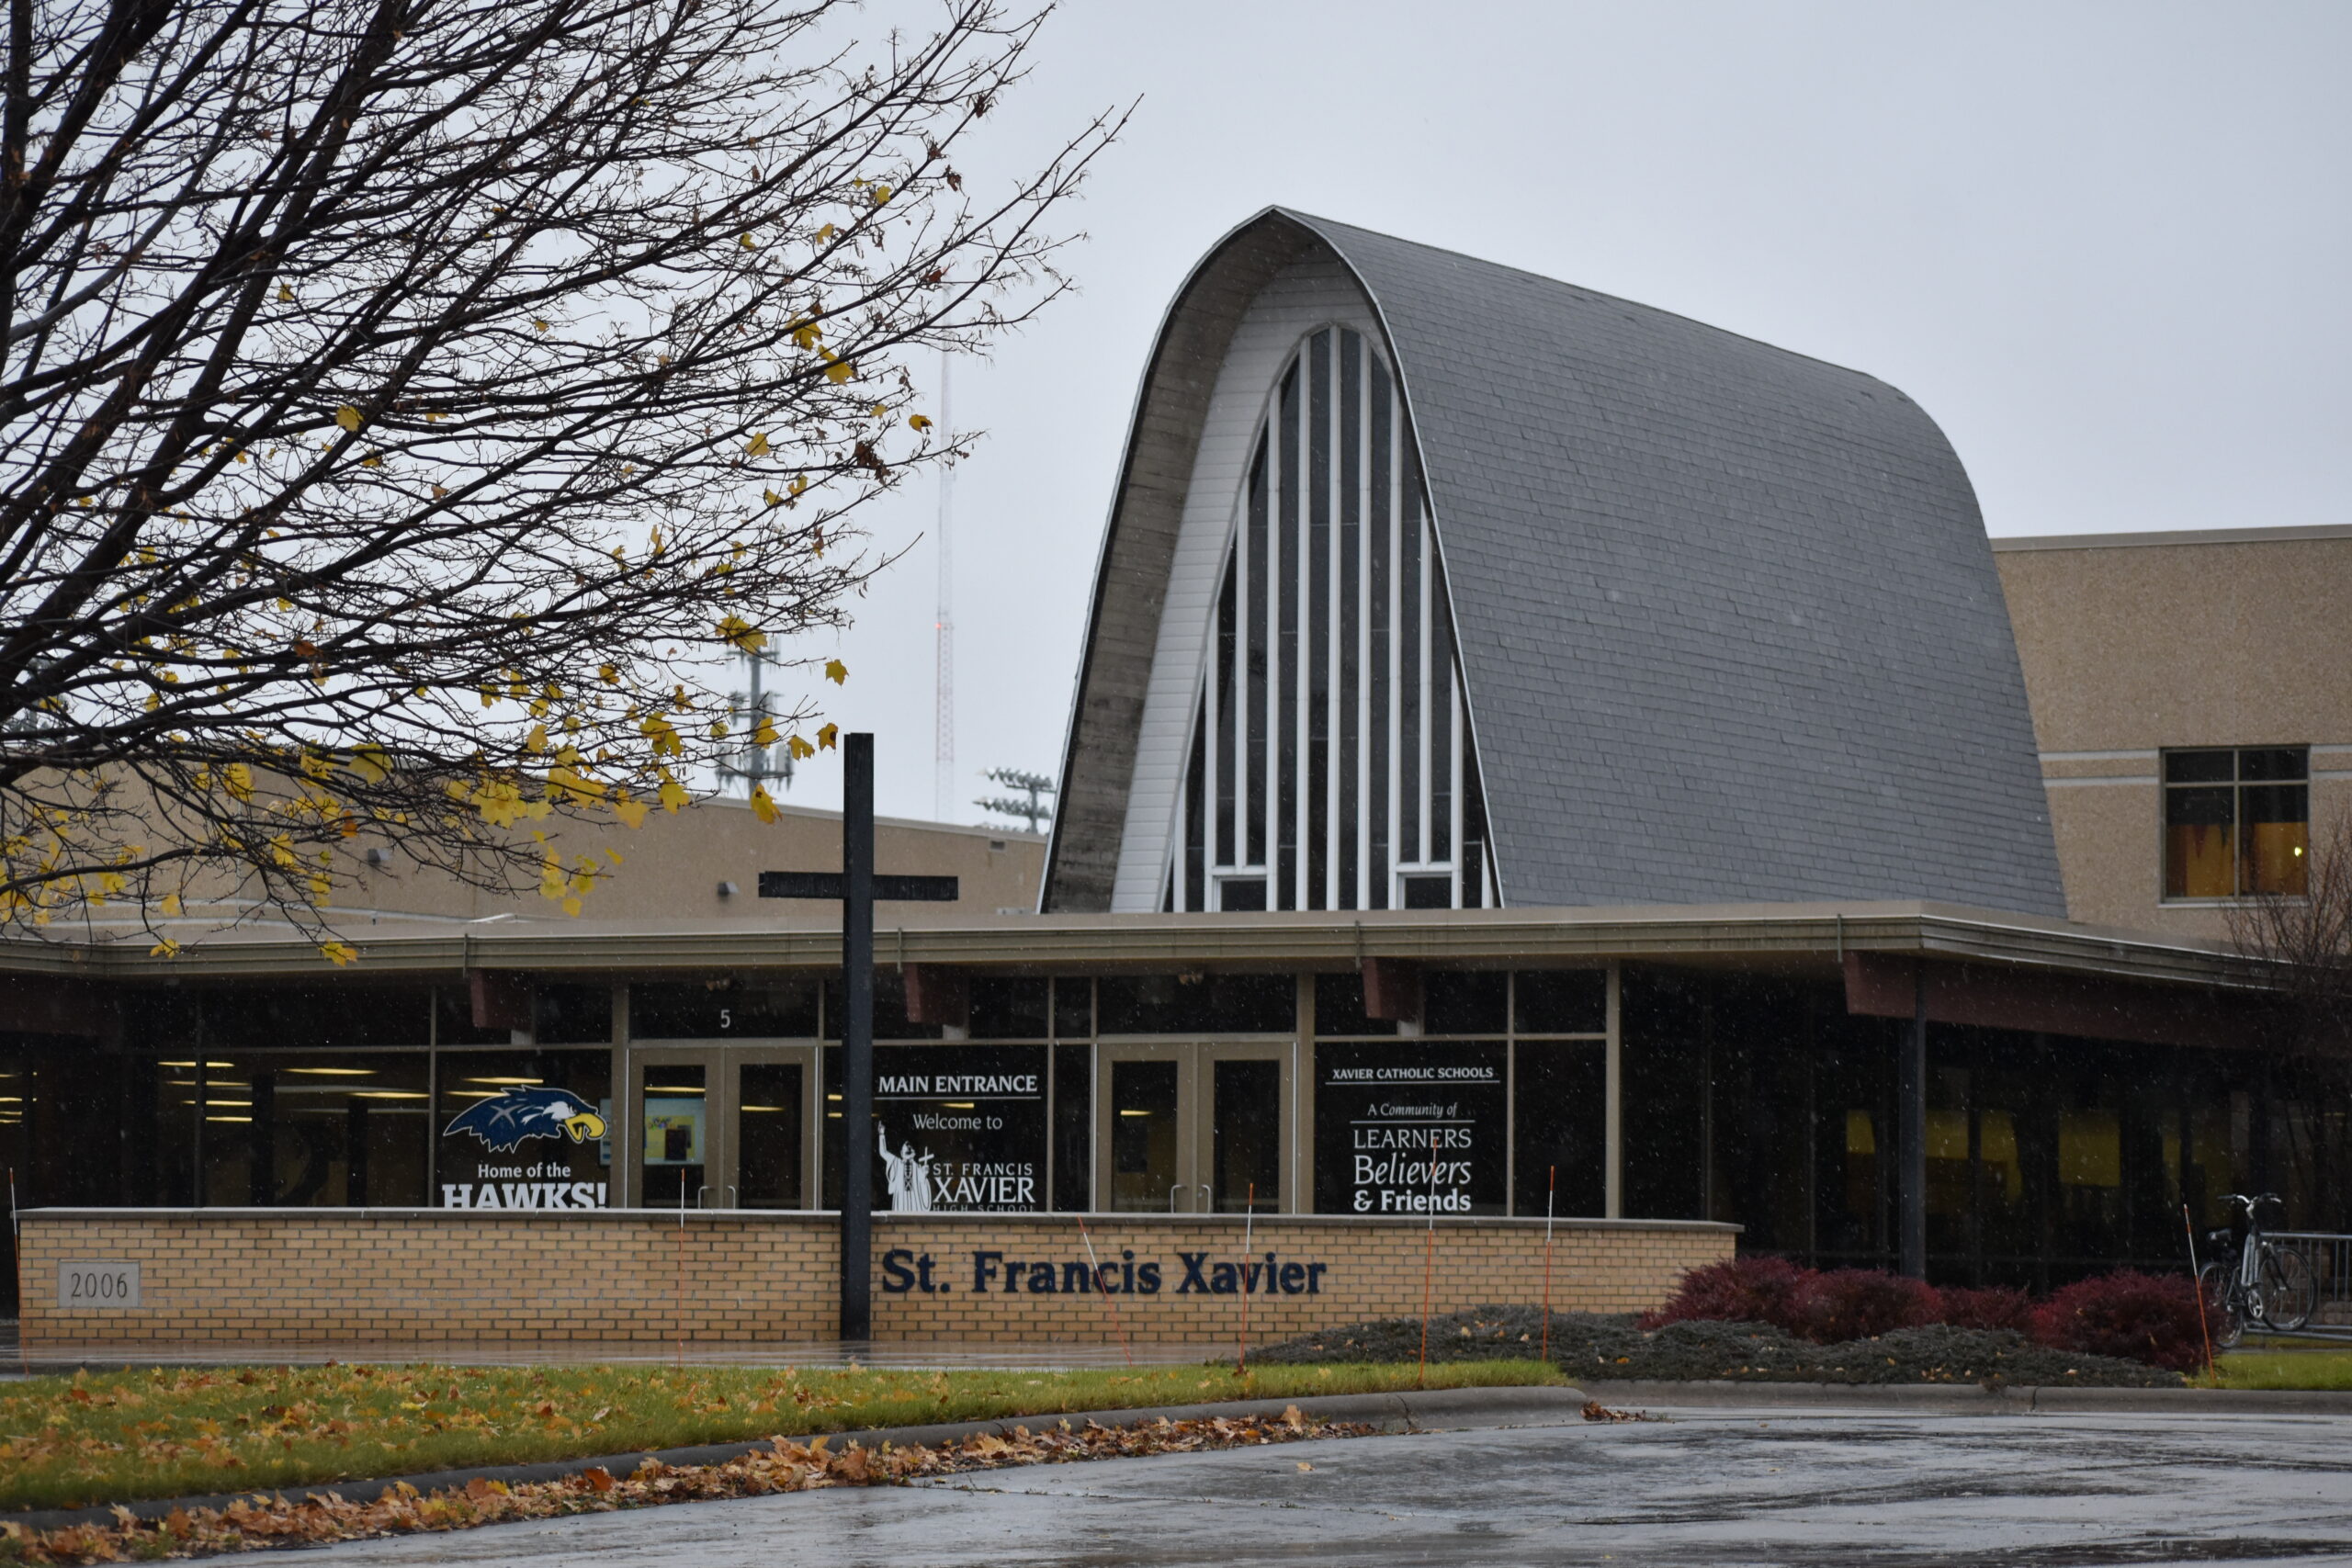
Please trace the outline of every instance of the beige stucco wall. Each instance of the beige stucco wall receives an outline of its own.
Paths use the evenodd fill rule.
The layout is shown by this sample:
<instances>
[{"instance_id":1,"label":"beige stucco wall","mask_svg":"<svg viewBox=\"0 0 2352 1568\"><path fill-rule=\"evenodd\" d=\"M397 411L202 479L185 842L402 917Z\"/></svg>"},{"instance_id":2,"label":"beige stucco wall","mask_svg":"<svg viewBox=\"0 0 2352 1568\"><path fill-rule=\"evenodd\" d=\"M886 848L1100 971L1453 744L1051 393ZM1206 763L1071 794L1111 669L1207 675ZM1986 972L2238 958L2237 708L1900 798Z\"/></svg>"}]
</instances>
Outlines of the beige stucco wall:
<instances>
[{"instance_id":1,"label":"beige stucco wall","mask_svg":"<svg viewBox=\"0 0 2352 1568\"><path fill-rule=\"evenodd\" d=\"M745 801L718 797L668 814L655 808L635 830L616 821L562 826L548 833L551 846L567 856L614 850L622 854L583 902L582 917L595 919L774 918L831 909L833 905L758 898L755 886L761 870L838 870L842 864L841 818L834 812L782 807L774 823L762 823ZM1042 872L1044 838L1004 829L973 828L884 818L876 825L876 870L887 874L954 874L960 879L961 899L945 909L971 915L1034 911ZM560 908L531 890L519 898L502 898L458 885L447 877L397 863L383 870L363 870L359 886L337 896L338 905L476 919L510 910L533 917L560 917ZM720 883L732 882L739 891L722 897Z\"/></svg>"},{"instance_id":2,"label":"beige stucco wall","mask_svg":"<svg viewBox=\"0 0 2352 1568\"><path fill-rule=\"evenodd\" d=\"M2035 720L2070 915L2077 920L2205 938L2226 934L2226 908L2214 905L2163 902L2158 753L2165 748L2278 745L2312 747L2313 838L2352 806L2352 528L1994 541Z\"/></svg>"}]
</instances>

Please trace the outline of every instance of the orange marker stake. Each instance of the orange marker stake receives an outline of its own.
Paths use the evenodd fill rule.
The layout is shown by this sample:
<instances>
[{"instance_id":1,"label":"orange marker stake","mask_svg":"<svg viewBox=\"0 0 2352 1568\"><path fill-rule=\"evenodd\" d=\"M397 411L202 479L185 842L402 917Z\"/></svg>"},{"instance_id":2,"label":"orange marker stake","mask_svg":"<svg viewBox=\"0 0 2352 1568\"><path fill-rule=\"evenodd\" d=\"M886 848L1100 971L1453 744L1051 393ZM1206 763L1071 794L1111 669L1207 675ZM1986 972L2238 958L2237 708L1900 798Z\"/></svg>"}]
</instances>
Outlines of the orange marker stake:
<instances>
[{"instance_id":1,"label":"orange marker stake","mask_svg":"<svg viewBox=\"0 0 2352 1568\"><path fill-rule=\"evenodd\" d=\"M1551 1284L1554 1216L1556 1189L1556 1164L1550 1167L1547 1189L1546 1229L1544 1234L1542 1345L1541 1358L1548 1366L1548 1337L1551 1311Z\"/></svg>"},{"instance_id":2,"label":"orange marker stake","mask_svg":"<svg viewBox=\"0 0 2352 1568\"><path fill-rule=\"evenodd\" d=\"M2188 1242L2193 1285L2199 1306L2200 1334L2203 1338L2210 1380L2214 1386L2219 1386L2218 1370L2212 1351L2203 1292L2198 1266L2192 1218L2188 1205L2183 1204L2184 1225Z\"/></svg>"},{"instance_id":3,"label":"orange marker stake","mask_svg":"<svg viewBox=\"0 0 2352 1568\"><path fill-rule=\"evenodd\" d=\"M1132 1368L1132 1352L1120 1318L1114 1297L1108 1290L1083 1217L1080 1215L1078 1222L1083 1242L1089 1256L1091 1270L1100 1292L1110 1312L1114 1330L1121 1345L1125 1364Z\"/></svg>"},{"instance_id":4,"label":"orange marker stake","mask_svg":"<svg viewBox=\"0 0 2352 1568\"><path fill-rule=\"evenodd\" d=\"M1417 1389L1425 1387L1429 1325L1432 1299L1434 1228L1435 1144L1433 1134L1428 1155L1429 1188L1426 1213L1424 1289L1424 1303L1421 1323L1419 1359L1417 1372Z\"/></svg>"},{"instance_id":5,"label":"orange marker stake","mask_svg":"<svg viewBox=\"0 0 2352 1568\"><path fill-rule=\"evenodd\" d=\"M1246 1361L1249 1333L1249 1310L1251 1292L1249 1271L1254 1224L1254 1181L1248 1186L1245 1202L1245 1242L1240 1262L1238 1282L1241 1292L1241 1323L1237 1361L1237 1376L1246 1375Z\"/></svg>"}]
</instances>

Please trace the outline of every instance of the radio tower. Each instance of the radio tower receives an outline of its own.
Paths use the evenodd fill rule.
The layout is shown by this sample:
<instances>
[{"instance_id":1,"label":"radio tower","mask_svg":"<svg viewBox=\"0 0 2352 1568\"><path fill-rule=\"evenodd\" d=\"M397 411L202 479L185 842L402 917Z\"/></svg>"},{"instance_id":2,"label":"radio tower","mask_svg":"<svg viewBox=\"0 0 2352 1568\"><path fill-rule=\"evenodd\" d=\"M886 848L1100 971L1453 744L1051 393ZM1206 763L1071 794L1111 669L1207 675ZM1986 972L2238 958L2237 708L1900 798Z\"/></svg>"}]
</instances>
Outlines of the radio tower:
<instances>
[{"instance_id":1,"label":"radio tower","mask_svg":"<svg viewBox=\"0 0 2352 1568\"><path fill-rule=\"evenodd\" d=\"M936 544L937 573L935 634L935 820L948 820L953 785L955 750L955 712L953 660L951 521L954 470L945 457L940 462ZM941 355L940 412L938 423L944 446L952 446L950 362L944 350Z\"/></svg>"}]
</instances>

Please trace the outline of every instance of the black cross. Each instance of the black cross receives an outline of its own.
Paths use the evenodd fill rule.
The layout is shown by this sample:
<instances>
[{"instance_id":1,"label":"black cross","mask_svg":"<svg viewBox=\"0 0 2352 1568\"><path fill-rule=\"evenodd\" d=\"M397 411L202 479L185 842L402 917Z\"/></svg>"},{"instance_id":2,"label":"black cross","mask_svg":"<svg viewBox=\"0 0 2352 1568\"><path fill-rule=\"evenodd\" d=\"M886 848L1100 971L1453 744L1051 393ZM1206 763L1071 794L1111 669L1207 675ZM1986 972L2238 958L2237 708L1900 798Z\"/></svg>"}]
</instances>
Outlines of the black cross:
<instances>
[{"instance_id":1,"label":"black cross","mask_svg":"<svg viewBox=\"0 0 2352 1568\"><path fill-rule=\"evenodd\" d=\"M842 736L843 773L842 872L760 872L758 897L832 899L842 903L844 1122L844 1182L841 1228L839 1338L859 1342L871 1338L871 1227L873 1145L864 1134L872 1120L873 1059L873 907L876 900L953 902L960 896L956 876L878 875L874 873L874 737L868 732Z\"/></svg>"}]
</instances>

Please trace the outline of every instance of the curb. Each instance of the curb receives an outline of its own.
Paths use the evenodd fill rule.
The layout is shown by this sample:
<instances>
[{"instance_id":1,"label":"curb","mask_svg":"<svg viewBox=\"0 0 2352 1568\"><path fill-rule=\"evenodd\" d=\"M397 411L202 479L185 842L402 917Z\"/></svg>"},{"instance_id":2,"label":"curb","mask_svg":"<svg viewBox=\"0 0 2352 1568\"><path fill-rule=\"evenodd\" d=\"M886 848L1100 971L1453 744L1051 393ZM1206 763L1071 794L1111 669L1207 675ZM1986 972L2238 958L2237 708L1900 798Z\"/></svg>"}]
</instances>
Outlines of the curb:
<instances>
[{"instance_id":1,"label":"curb","mask_svg":"<svg viewBox=\"0 0 2352 1568\"><path fill-rule=\"evenodd\" d=\"M1278 1420L1294 1404L1308 1418L1374 1423L1385 1431L1548 1424L1578 1419L1588 1395L1573 1386L1549 1385L1319 1396L1078 1412L1047 1412L968 1422L797 1436L790 1440L810 1443L821 1435L832 1450L944 1443L985 1433L1010 1435L1014 1427L1092 1422L1106 1427L1134 1427L1154 1422L1256 1416ZM651 1458L667 1466L716 1466L771 1445L765 1438L716 1444L420 1473L402 1476L142 1500L119 1505L140 1521L159 1520L176 1509L223 1509L240 1499L294 1495L369 1503L403 1482L424 1493L461 1488L476 1479L520 1485L562 1480L599 1467L623 1477ZM115 1504L79 1508L0 1511L0 1523L36 1531L119 1521Z\"/></svg>"},{"instance_id":2,"label":"curb","mask_svg":"<svg viewBox=\"0 0 2352 1568\"><path fill-rule=\"evenodd\" d=\"M2244 1390L2194 1388L2107 1388L2103 1387L1862 1384L1716 1380L1697 1381L1594 1380L1589 1388L1603 1403L1678 1407L1771 1407L1840 1408L1881 1414L1954 1414L1984 1416L2081 1413L2286 1415L2352 1415L2352 1391Z\"/></svg>"}]
</instances>

